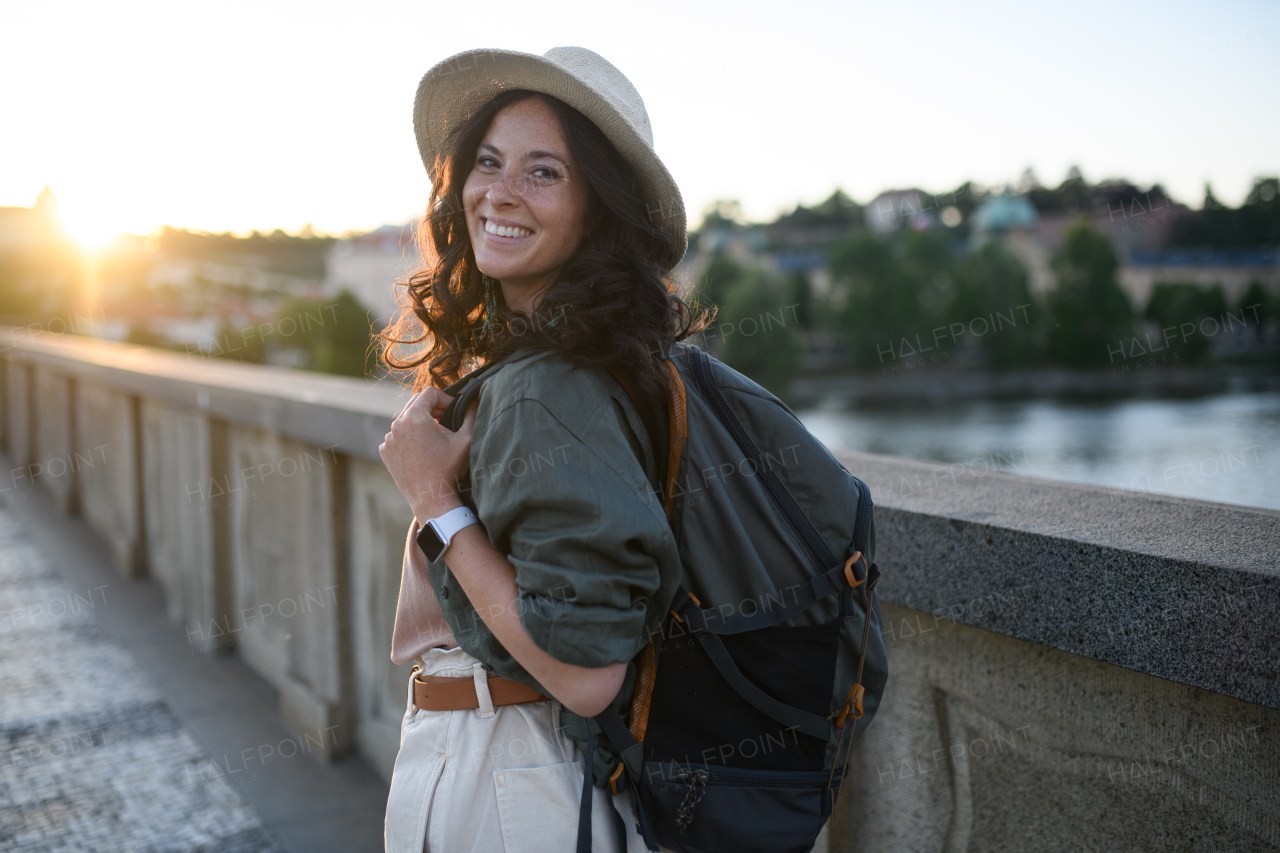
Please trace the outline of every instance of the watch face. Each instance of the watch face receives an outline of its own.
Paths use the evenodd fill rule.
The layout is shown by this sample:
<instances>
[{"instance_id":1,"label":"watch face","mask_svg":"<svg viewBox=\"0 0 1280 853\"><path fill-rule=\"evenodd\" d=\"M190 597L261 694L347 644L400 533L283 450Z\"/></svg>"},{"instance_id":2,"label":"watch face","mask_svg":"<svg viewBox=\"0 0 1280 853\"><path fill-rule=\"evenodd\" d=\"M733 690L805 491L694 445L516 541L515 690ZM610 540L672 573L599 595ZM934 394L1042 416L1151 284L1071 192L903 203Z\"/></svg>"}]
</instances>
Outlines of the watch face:
<instances>
[{"instance_id":1,"label":"watch face","mask_svg":"<svg viewBox=\"0 0 1280 853\"><path fill-rule=\"evenodd\" d=\"M446 543L442 540L432 524L429 522L422 527L417 536L417 542L429 561L434 562L440 558L446 547Z\"/></svg>"}]
</instances>

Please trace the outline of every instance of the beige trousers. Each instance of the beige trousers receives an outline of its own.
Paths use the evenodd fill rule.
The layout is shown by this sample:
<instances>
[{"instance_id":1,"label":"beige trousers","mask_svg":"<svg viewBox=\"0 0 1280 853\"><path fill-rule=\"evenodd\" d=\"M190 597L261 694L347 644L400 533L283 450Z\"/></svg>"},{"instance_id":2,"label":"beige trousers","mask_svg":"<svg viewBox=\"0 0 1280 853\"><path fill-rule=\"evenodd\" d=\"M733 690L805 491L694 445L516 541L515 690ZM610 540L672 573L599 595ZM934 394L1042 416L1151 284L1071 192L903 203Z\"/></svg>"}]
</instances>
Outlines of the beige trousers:
<instances>
[{"instance_id":1,"label":"beige trousers","mask_svg":"<svg viewBox=\"0 0 1280 853\"><path fill-rule=\"evenodd\" d=\"M574 853L576 842L583 772L582 752L559 728L561 704L554 701L494 707L489 705L484 666L460 648L428 650L417 669L430 676L475 677L482 708L472 710L424 711L412 705L412 678L388 800L385 824L385 850L395 853ZM607 789L595 788L592 812L592 853L618 853ZM636 823L632 793L627 790L613 800L628 829L628 853L644 853L643 841L633 829Z\"/></svg>"}]
</instances>

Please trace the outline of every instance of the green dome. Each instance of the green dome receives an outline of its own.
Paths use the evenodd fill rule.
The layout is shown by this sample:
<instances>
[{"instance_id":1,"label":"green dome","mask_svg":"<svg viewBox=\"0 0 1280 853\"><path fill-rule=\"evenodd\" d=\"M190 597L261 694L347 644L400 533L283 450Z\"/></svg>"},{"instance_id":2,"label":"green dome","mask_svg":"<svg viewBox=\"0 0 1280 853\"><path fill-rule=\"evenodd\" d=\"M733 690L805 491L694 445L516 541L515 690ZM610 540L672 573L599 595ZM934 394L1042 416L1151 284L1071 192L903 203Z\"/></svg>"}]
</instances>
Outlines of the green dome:
<instances>
[{"instance_id":1,"label":"green dome","mask_svg":"<svg viewBox=\"0 0 1280 853\"><path fill-rule=\"evenodd\" d=\"M975 231L981 232L1000 231L1018 228L1031 228L1035 226L1038 218L1035 208L1026 197L1018 195L1003 195L986 200L977 207L972 216L972 224Z\"/></svg>"}]
</instances>

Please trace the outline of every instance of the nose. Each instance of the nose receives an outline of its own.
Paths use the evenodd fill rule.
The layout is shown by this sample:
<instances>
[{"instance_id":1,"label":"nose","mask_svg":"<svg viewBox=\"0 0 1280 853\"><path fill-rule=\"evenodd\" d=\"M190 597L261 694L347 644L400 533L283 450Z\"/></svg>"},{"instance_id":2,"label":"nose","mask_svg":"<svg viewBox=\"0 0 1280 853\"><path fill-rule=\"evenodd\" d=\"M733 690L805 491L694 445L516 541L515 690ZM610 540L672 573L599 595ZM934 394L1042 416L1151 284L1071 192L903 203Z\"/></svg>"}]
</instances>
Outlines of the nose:
<instances>
[{"instance_id":1,"label":"nose","mask_svg":"<svg viewBox=\"0 0 1280 853\"><path fill-rule=\"evenodd\" d=\"M517 197L511 186L512 177L504 170L489 186L485 196L493 206L509 206L516 203Z\"/></svg>"}]
</instances>

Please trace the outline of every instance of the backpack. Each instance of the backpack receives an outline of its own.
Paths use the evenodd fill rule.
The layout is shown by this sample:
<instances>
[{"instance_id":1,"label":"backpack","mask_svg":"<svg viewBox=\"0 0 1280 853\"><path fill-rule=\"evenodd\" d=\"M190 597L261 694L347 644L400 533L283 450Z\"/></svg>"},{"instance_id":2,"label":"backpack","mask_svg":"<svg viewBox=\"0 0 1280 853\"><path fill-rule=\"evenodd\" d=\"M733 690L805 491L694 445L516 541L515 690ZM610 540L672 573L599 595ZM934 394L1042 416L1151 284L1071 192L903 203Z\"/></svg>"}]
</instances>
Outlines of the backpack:
<instances>
[{"instance_id":1,"label":"backpack","mask_svg":"<svg viewBox=\"0 0 1280 853\"><path fill-rule=\"evenodd\" d=\"M682 853L810 851L841 791L852 749L875 714L887 680L887 658L879 607L872 592L880 573L874 562L874 519L870 491L771 393L696 347L679 342L665 360L670 394L664 407L638 397L623 372L610 368L644 420L656 454L665 450L662 501L681 556L682 578L667 618L636 659L635 689L627 721L611 708L593 719L620 759L607 783L614 796L629 787L636 799L638 831L650 851L663 847ZM577 851L590 853L594 740L588 739ZM441 422L454 429L481 382L457 383L462 389ZM626 850L626 829L612 808L620 850ZM666 424L656 422L665 408Z\"/></svg>"}]
</instances>

